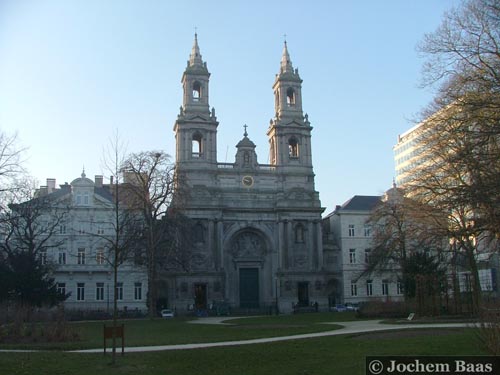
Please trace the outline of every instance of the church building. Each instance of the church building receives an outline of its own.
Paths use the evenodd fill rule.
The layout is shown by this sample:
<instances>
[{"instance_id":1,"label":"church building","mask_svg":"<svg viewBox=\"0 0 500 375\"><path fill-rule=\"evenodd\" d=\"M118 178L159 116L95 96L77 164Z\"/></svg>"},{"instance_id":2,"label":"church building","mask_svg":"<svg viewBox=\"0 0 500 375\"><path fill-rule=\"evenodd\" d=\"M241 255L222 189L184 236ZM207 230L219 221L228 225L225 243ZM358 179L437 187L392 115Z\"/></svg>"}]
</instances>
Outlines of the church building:
<instances>
[{"instance_id":1,"label":"church building","mask_svg":"<svg viewBox=\"0 0 500 375\"><path fill-rule=\"evenodd\" d=\"M236 146L234 163L222 163L217 161L217 131L219 124L214 110L209 103L209 71L201 56L196 33L194 45L181 81L183 88L182 105L174 126L176 141L176 174L181 176L189 194L179 209L194 223L191 270L169 273L166 279L169 305L181 312L189 308L205 309L213 302L224 301L234 309L265 309L278 307L280 312L290 312L295 306L328 306L328 272L324 269L321 215L323 211L314 183L311 138L312 126L302 108L301 77L293 67L285 41L279 71L274 80L274 115L267 128L270 152L270 164L259 164L255 150L256 146L249 137L245 126L243 137Z\"/></svg>"}]
</instances>

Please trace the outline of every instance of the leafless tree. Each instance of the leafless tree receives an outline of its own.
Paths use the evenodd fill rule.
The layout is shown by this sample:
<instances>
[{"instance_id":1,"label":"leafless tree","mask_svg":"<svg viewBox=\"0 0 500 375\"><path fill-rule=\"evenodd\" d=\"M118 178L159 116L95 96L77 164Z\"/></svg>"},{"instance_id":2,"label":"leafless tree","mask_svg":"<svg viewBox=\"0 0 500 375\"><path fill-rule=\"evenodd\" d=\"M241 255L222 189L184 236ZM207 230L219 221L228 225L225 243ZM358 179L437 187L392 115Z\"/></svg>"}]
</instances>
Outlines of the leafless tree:
<instances>
[{"instance_id":1,"label":"leafless tree","mask_svg":"<svg viewBox=\"0 0 500 375\"><path fill-rule=\"evenodd\" d=\"M19 182L23 182L26 176L26 172L23 166L23 154L26 149L19 146L16 134L10 135L0 130L0 209L6 209L6 206L9 202L10 198L5 196L5 192L15 192Z\"/></svg>"},{"instance_id":2,"label":"leafless tree","mask_svg":"<svg viewBox=\"0 0 500 375\"><path fill-rule=\"evenodd\" d=\"M432 252L434 255L445 251L446 238L442 228L443 224L442 216L431 207L422 205L418 201L406 197L403 190L394 186L385 195L373 210L367 222L372 227L372 247L366 268L360 276L368 274L389 271L401 274L405 262L415 253Z\"/></svg>"},{"instance_id":3,"label":"leafless tree","mask_svg":"<svg viewBox=\"0 0 500 375\"><path fill-rule=\"evenodd\" d=\"M480 241L489 242L489 249L498 250L497 242L500 235L500 117L500 0L468 0L445 14L441 26L434 32L426 35L418 48L426 59L424 66L423 85L437 87L437 97L424 113L426 120L421 128L422 136L426 145L421 165L417 168L409 187L413 196L424 204L433 205L437 210L447 213L447 227L448 235L457 250L466 256L468 269L471 273L475 310L479 308L481 293L475 254L480 250Z\"/></svg>"},{"instance_id":4,"label":"leafless tree","mask_svg":"<svg viewBox=\"0 0 500 375\"><path fill-rule=\"evenodd\" d=\"M109 185L110 191L113 197L113 218L110 224L112 230L110 234L102 235L97 236L106 244L105 247L108 251L107 261L111 266L113 270L113 285L114 289L113 306L112 361L113 365L116 361L116 337L118 314L118 297L117 293L118 275L118 271L121 265L125 262L133 259L133 254L137 251L137 247L140 246L142 231L142 222L134 208L130 206L127 191L123 184L123 167L125 159L125 147L117 131L114 138L110 140L104 152L102 163L105 170L111 174L112 180Z\"/></svg>"},{"instance_id":5,"label":"leafless tree","mask_svg":"<svg viewBox=\"0 0 500 375\"><path fill-rule=\"evenodd\" d=\"M31 311L33 307L47 304L52 305L64 300L67 296L58 295L53 278L49 277L53 267L47 258L48 250L61 246L64 241L57 236L61 224L68 213L67 202L50 195L36 195L31 180L19 182L17 190L10 192L8 209L3 212L0 222L1 239L0 244L0 262L4 268L2 277L6 278L0 287L2 297L15 303L18 314L28 314L21 319L29 319Z\"/></svg>"},{"instance_id":6,"label":"leafless tree","mask_svg":"<svg viewBox=\"0 0 500 375\"><path fill-rule=\"evenodd\" d=\"M130 155L124 163L125 187L129 198L129 202L137 211L141 212L141 217L144 223L144 256L148 274L148 304L150 317L156 317L156 303L158 299L158 284L159 272L173 263L182 264L183 260L178 251L181 241L182 233L186 233L185 220L170 207L175 193L179 203L181 193L175 173L175 169L168 155L161 151L149 151Z\"/></svg>"}]
</instances>

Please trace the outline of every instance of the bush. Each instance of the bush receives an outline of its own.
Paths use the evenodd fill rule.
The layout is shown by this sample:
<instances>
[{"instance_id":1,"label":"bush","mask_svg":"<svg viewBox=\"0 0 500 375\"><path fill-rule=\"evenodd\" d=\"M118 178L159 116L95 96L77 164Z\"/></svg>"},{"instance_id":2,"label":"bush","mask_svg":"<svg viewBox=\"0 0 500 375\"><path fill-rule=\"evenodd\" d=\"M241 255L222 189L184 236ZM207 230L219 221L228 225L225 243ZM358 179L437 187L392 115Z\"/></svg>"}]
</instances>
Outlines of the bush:
<instances>
[{"instance_id":1,"label":"bush","mask_svg":"<svg viewBox=\"0 0 500 375\"><path fill-rule=\"evenodd\" d=\"M373 300L375 301L366 302L361 305L358 311L358 317L363 318L381 318L385 319L394 318L405 318L412 312L412 308L408 304L404 302L394 301L387 301Z\"/></svg>"}]
</instances>

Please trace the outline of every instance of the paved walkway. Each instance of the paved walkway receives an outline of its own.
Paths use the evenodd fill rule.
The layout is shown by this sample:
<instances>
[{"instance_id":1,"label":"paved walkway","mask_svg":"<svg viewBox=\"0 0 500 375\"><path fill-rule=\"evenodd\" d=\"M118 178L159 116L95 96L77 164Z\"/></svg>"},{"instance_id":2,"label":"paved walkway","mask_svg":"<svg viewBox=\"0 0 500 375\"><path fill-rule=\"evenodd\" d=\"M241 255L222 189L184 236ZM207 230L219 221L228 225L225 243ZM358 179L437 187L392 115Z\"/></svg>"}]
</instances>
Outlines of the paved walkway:
<instances>
[{"instance_id":1,"label":"paved walkway","mask_svg":"<svg viewBox=\"0 0 500 375\"><path fill-rule=\"evenodd\" d=\"M135 352L148 352L172 350L181 350L207 348L216 347L246 345L303 339L340 335L392 330L430 328L455 328L470 327L470 324L464 323L430 324L383 324L379 321L369 320L371 321L333 322L324 324L341 324L343 328L336 330L323 332L277 337L232 341L228 341L209 343L183 344L173 345L134 347L126 347L124 351L130 353ZM195 324L227 324L223 321L235 318L228 318L210 317L201 319L191 322ZM103 349L93 349L72 351L76 353L102 353Z\"/></svg>"}]
</instances>

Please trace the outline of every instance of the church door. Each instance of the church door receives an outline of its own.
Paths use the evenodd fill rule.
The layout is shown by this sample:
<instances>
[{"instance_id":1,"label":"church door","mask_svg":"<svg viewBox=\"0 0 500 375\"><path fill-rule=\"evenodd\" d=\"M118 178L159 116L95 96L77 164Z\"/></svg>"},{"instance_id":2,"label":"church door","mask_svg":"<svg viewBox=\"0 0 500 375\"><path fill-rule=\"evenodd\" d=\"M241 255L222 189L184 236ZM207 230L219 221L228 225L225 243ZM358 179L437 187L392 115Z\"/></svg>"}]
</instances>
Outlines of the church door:
<instances>
[{"instance_id":1,"label":"church door","mask_svg":"<svg viewBox=\"0 0 500 375\"><path fill-rule=\"evenodd\" d=\"M239 270L240 292L240 308L259 308L259 275L258 268L242 268Z\"/></svg>"},{"instance_id":2,"label":"church door","mask_svg":"<svg viewBox=\"0 0 500 375\"><path fill-rule=\"evenodd\" d=\"M309 297L308 288L309 286L307 282L299 282L298 285L298 302L299 306L308 306L309 304Z\"/></svg>"}]
</instances>

